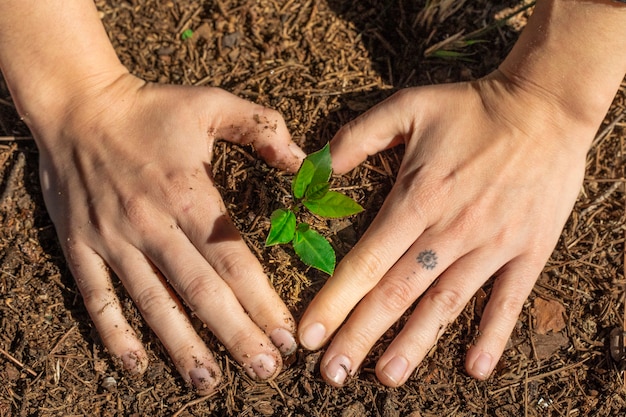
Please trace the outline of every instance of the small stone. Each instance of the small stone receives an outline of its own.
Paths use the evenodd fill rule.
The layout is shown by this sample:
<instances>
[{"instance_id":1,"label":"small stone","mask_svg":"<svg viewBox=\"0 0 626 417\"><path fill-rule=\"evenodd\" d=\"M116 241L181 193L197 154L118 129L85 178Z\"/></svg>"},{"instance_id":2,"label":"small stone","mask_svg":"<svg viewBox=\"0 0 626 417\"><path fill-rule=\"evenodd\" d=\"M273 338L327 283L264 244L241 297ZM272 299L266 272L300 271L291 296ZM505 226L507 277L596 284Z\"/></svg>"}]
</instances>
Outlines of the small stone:
<instances>
[{"instance_id":1,"label":"small stone","mask_svg":"<svg viewBox=\"0 0 626 417\"><path fill-rule=\"evenodd\" d=\"M107 391L112 392L116 390L117 388L117 382L114 377L108 376L104 378L101 384L102 388L106 390Z\"/></svg>"}]
</instances>

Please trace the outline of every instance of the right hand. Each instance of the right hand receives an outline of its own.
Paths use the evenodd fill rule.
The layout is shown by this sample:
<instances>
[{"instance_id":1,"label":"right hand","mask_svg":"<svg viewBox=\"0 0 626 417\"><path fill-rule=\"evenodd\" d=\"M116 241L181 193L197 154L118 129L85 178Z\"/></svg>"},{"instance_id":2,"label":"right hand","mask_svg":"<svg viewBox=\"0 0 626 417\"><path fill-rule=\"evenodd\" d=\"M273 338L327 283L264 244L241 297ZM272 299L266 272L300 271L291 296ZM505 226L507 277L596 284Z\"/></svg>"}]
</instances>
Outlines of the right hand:
<instances>
[{"instance_id":1,"label":"right hand","mask_svg":"<svg viewBox=\"0 0 626 417\"><path fill-rule=\"evenodd\" d=\"M231 221L211 177L211 157L214 141L220 137L239 144L251 144L266 161L274 166L292 171L297 170L304 154L291 140L283 119L277 112L248 102L220 89L148 84L127 73L112 82L95 87L75 101L60 120L39 126L30 115L31 127L40 147L40 173L45 202L86 307L107 349L132 373L141 373L147 368L147 355L137 335L128 322L114 289L113 275L118 277L148 323L165 347L185 381L194 384L200 394L211 392L221 381L221 371L212 353L193 328L183 303L214 333L249 376L258 379L272 378L281 368L281 354L289 354L296 349L294 319L271 285L258 260L249 250Z\"/></svg>"},{"instance_id":2,"label":"right hand","mask_svg":"<svg viewBox=\"0 0 626 417\"><path fill-rule=\"evenodd\" d=\"M376 375L383 384L395 387L404 384L446 329L462 311L475 293L491 276L496 276L480 325L479 332L466 357L466 369L471 376L484 380L490 375L502 353L524 303L558 239L579 192L584 173L586 149L598 126L572 119L566 111L527 88L521 88L499 72L475 82L411 88L402 90L343 127L330 144L335 172L346 173L370 155L401 143L405 145L404 156L394 185L374 221L354 248L346 255L303 315L299 328L301 344L307 349L317 349L330 340L320 365L322 376L331 384L338 387L355 374L372 347L405 312L413 308L410 317L377 362Z\"/></svg>"}]
</instances>

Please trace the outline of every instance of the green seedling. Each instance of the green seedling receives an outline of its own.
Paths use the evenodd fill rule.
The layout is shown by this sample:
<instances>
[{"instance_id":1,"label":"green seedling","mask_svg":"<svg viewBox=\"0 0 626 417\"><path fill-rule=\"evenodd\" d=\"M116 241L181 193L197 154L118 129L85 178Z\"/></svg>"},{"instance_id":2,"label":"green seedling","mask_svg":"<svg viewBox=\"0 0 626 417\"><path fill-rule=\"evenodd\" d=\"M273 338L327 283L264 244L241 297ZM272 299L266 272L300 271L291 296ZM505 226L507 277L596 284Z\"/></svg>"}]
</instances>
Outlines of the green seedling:
<instances>
[{"instance_id":1,"label":"green seedling","mask_svg":"<svg viewBox=\"0 0 626 417\"><path fill-rule=\"evenodd\" d=\"M182 40L184 41L188 39L192 38L194 33L192 29L186 29L186 30L182 32L181 37Z\"/></svg>"},{"instance_id":2,"label":"green seedling","mask_svg":"<svg viewBox=\"0 0 626 417\"><path fill-rule=\"evenodd\" d=\"M336 191L330 190L331 162L330 148L327 143L322 149L306 157L292 181L291 188L294 203L291 208L276 209L271 216L271 226L266 242L266 246L291 243L296 254L307 265L332 275L336 262L336 254L329 241L317 232L311 229L309 224L297 222L297 215L303 207L307 208L310 212L324 218L340 218L359 213L364 210L359 204L349 197Z\"/></svg>"}]
</instances>

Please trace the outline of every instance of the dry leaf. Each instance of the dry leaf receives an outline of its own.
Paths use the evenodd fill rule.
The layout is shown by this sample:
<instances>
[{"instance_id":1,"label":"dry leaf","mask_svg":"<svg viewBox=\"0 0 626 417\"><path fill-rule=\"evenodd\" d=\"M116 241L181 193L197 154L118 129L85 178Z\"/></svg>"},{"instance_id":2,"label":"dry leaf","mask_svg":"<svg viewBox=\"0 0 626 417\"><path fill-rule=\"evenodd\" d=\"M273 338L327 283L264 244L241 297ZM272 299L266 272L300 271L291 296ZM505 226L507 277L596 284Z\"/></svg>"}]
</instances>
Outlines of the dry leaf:
<instances>
[{"instance_id":1,"label":"dry leaf","mask_svg":"<svg viewBox=\"0 0 626 417\"><path fill-rule=\"evenodd\" d=\"M566 336L561 333L551 333L544 335L539 334L534 336L534 348L536 356L540 360L544 360L549 358L558 350L569 345L570 341Z\"/></svg>"},{"instance_id":2,"label":"dry leaf","mask_svg":"<svg viewBox=\"0 0 626 417\"><path fill-rule=\"evenodd\" d=\"M554 300L548 300L541 298L536 298L531 312L533 316L535 331L537 334L544 335L551 331L556 333L559 332L565 328L565 321L564 317L565 313L565 308L562 303Z\"/></svg>"}]
</instances>

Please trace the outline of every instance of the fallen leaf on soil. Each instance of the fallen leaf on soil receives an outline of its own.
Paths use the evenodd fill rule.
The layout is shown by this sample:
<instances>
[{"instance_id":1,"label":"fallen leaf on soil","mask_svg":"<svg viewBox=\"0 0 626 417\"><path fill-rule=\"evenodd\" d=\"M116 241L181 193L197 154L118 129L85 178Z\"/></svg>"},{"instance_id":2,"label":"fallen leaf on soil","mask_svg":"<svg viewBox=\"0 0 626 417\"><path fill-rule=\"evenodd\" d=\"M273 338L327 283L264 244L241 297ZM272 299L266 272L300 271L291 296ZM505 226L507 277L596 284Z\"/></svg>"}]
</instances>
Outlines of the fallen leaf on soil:
<instances>
[{"instance_id":1,"label":"fallen leaf on soil","mask_svg":"<svg viewBox=\"0 0 626 417\"><path fill-rule=\"evenodd\" d=\"M559 332L565 328L565 319L564 321L565 307L560 302L553 300L548 300L541 298L536 298L531 312L532 313L535 325L535 332L540 335L544 335L551 331L556 333Z\"/></svg>"},{"instance_id":2,"label":"fallen leaf on soil","mask_svg":"<svg viewBox=\"0 0 626 417\"><path fill-rule=\"evenodd\" d=\"M202 38L208 41L212 40L214 35L213 36L213 31L211 27L205 22L196 29L194 31L192 38L195 42L198 38Z\"/></svg>"},{"instance_id":3,"label":"fallen leaf on soil","mask_svg":"<svg viewBox=\"0 0 626 417\"><path fill-rule=\"evenodd\" d=\"M534 335L534 348L536 356L539 360L549 359L557 350L568 345L569 341L568 337L562 333L559 332L542 335Z\"/></svg>"}]
</instances>

